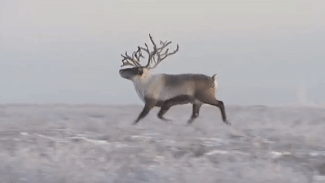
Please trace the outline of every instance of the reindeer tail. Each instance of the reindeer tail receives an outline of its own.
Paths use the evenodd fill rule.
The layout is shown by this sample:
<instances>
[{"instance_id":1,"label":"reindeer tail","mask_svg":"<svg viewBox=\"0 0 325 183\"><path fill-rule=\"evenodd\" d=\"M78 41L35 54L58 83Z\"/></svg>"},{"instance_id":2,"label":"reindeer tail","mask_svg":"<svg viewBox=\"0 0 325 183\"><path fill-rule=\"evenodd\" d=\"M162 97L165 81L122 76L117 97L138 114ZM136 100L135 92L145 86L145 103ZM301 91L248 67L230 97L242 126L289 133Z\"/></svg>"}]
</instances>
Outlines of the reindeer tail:
<instances>
[{"instance_id":1,"label":"reindeer tail","mask_svg":"<svg viewBox=\"0 0 325 183\"><path fill-rule=\"evenodd\" d=\"M215 95L217 95L218 89L218 79L217 74L214 74L212 77L214 81L214 83Z\"/></svg>"}]
</instances>

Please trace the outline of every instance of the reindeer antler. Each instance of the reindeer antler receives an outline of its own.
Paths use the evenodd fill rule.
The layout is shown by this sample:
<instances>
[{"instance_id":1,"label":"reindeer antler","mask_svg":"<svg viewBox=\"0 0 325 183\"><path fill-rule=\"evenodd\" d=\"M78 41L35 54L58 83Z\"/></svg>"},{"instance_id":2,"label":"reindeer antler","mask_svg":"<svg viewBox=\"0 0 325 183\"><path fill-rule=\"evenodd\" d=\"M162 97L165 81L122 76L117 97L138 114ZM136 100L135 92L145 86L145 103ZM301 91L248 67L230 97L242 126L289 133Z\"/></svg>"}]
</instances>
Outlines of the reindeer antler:
<instances>
[{"instance_id":1,"label":"reindeer antler","mask_svg":"<svg viewBox=\"0 0 325 183\"><path fill-rule=\"evenodd\" d=\"M150 51L148 46L145 42L145 48L143 47L138 46L138 50L132 54L132 57L131 57L125 53L125 55L121 55L123 58L122 63L124 64L121 66L132 65L130 66L140 67L144 67L149 69L153 69L154 68L163 60L167 57L176 53L179 49L178 43L176 48L177 49L170 53L168 47L163 53L163 51L168 45L172 43L171 41L160 42L161 47L157 48L157 46L154 41L151 35L149 34L150 39L153 46L153 51ZM141 51L145 51L148 55L148 60L146 66L141 66L140 63L140 58L144 58ZM151 63L155 64L151 67L150 68Z\"/></svg>"},{"instance_id":2,"label":"reindeer antler","mask_svg":"<svg viewBox=\"0 0 325 183\"><path fill-rule=\"evenodd\" d=\"M121 53L122 58L123 57L122 61L123 65L121 67L128 65L139 67L141 66L140 63L140 59L141 57L144 58L141 52L140 46L139 48L138 46L138 50L134 52L133 53L131 58L125 51L125 55L123 55Z\"/></svg>"}]
</instances>

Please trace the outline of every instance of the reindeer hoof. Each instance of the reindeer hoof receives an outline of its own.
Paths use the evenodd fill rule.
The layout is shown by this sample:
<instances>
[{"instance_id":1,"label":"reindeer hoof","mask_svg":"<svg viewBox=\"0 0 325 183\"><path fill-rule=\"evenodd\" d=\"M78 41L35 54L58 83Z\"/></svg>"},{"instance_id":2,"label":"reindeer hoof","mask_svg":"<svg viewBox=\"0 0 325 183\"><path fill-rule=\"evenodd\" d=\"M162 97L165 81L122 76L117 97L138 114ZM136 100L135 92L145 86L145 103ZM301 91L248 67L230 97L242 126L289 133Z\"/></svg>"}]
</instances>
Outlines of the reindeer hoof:
<instances>
[{"instance_id":1,"label":"reindeer hoof","mask_svg":"<svg viewBox=\"0 0 325 183\"><path fill-rule=\"evenodd\" d=\"M223 121L228 125L231 126L231 123L227 120Z\"/></svg>"},{"instance_id":2,"label":"reindeer hoof","mask_svg":"<svg viewBox=\"0 0 325 183\"><path fill-rule=\"evenodd\" d=\"M187 122L188 125L191 125L194 120L195 119L189 119Z\"/></svg>"},{"instance_id":3,"label":"reindeer hoof","mask_svg":"<svg viewBox=\"0 0 325 183\"><path fill-rule=\"evenodd\" d=\"M160 119L166 122L171 122L172 120L164 118L165 117L161 117Z\"/></svg>"}]
</instances>

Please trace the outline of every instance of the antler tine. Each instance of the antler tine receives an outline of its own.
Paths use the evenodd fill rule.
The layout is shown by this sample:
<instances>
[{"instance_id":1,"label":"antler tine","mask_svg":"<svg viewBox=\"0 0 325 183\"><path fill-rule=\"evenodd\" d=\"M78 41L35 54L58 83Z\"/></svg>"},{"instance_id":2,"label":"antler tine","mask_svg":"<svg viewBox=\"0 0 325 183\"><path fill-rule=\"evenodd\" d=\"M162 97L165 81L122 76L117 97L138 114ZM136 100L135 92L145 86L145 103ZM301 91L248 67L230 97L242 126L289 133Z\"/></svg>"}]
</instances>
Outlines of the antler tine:
<instances>
[{"instance_id":1,"label":"antler tine","mask_svg":"<svg viewBox=\"0 0 325 183\"><path fill-rule=\"evenodd\" d=\"M152 36L149 34L150 39L154 47L154 50L156 50L156 45L154 41L153 40Z\"/></svg>"},{"instance_id":2,"label":"antler tine","mask_svg":"<svg viewBox=\"0 0 325 183\"><path fill-rule=\"evenodd\" d=\"M147 44L145 43L146 48L140 47L140 49L146 51L150 56L150 52Z\"/></svg>"},{"instance_id":3,"label":"antler tine","mask_svg":"<svg viewBox=\"0 0 325 183\"><path fill-rule=\"evenodd\" d=\"M152 60L153 61L154 61L156 66L157 62L154 57L154 56L157 52L157 50L158 52L157 47L150 33L149 35L150 39L152 44L153 44L153 50L154 51L150 52L146 43L145 46L146 44L148 55L149 53L147 65L144 67L151 69L151 67L149 67L149 66Z\"/></svg>"},{"instance_id":4,"label":"antler tine","mask_svg":"<svg viewBox=\"0 0 325 183\"><path fill-rule=\"evenodd\" d=\"M149 34L150 39L153 45L154 49L151 53L148 46L145 42L145 44L146 48L140 47L142 51L143 50L148 53L149 57L148 55L148 61L146 66L144 67L149 68L149 66L151 62L154 55L156 54L157 50L156 45L151 35Z\"/></svg>"},{"instance_id":5,"label":"antler tine","mask_svg":"<svg viewBox=\"0 0 325 183\"><path fill-rule=\"evenodd\" d=\"M121 54L122 58L123 57L122 61L123 65L122 63L121 67L129 65L133 66L134 65L127 60L127 57L126 57Z\"/></svg>"},{"instance_id":6,"label":"antler tine","mask_svg":"<svg viewBox=\"0 0 325 183\"><path fill-rule=\"evenodd\" d=\"M176 51L175 49L172 53L168 53L168 48L166 51L163 55L164 56L161 60L165 59L166 57L174 54L179 50L179 46L177 43L177 46Z\"/></svg>"},{"instance_id":7,"label":"antler tine","mask_svg":"<svg viewBox=\"0 0 325 183\"><path fill-rule=\"evenodd\" d=\"M165 41L167 42L163 43L163 46L157 50L160 50L159 54L165 47L166 47L173 42L169 41L170 42Z\"/></svg>"},{"instance_id":8,"label":"antler tine","mask_svg":"<svg viewBox=\"0 0 325 183\"><path fill-rule=\"evenodd\" d=\"M122 58L123 57L122 61L123 65L120 66L122 67L128 65L134 66L138 67L142 65L139 64L139 59L137 58L136 59L133 57L137 57L134 55L136 55L136 52L133 53L131 58L127 53L127 52L126 50L125 55L122 55L121 53Z\"/></svg>"},{"instance_id":9,"label":"antler tine","mask_svg":"<svg viewBox=\"0 0 325 183\"><path fill-rule=\"evenodd\" d=\"M140 54L135 56L138 57L136 58L140 61L139 59L141 58L145 58L144 57L142 54L140 46L138 46L138 49L136 53Z\"/></svg>"},{"instance_id":10,"label":"antler tine","mask_svg":"<svg viewBox=\"0 0 325 183\"><path fill-rule=\"evenodd\" d=\"M145 58L142 56L141 49L138 45L138 49L135 53L134 51L135 55L135 59L136 58L138 62L140 62L140 58Z\"/></svg>"},{"instance_id":11,"label":"antler tine","mask_svg":"<svg viewBox=\"0 0 325 183\"><path fill-rule=\"evenodd\" d=\"M124 58L122 61L123 65L122 63L121 67L129 65L132 66L134 66L134 64L129 62L130 61L126 59L128 58ZM122 55L121 55L122 57L124 56Z\"/></svg>"},{"instance_id":12,"label":"antler tine","mask_svg":"<svg viewBox=\"0 0 325 183\"><path fill-rule=\"evenodd\" d=\"M152 58L154 62L154 66L149 68L150 69L154 69L158 64L159 66L159 63L167 57L176 53L179 49L179 45L177 43L177 48L172 53L168 53L169 49L167 48L165 52L162 55L161 53L165 47L166 48L169 44L173 43L170 41L166 41L164 42L160 41L160 43L162 46L162 47L157 49L158 51L156 52L156 56L158 57L156 62L155 57Z\"/></svg>"},{"instance_id":13,"label":"antler tine","mask_svg":"<svg viewBox=\"0 0 325 183\"><path fill-rule=\"evenodd\" d=\"M136 53L137 52L133 52L132 54L132 58L134 58Z\"/></svg>"}]
</instances>

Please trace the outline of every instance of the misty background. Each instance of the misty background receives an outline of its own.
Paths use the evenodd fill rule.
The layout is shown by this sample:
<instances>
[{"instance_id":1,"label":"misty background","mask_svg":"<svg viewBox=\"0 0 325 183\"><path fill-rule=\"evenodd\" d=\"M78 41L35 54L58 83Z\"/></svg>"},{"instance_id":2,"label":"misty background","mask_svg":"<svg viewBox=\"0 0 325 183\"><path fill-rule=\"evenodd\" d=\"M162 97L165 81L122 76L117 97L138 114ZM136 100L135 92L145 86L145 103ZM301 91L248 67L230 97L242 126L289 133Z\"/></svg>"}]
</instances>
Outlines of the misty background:
<instances>
[{"instance_id":1,"label":"misty background","mask_svg":"<svg viewBox=\"0 0 325 183\"><path fill-rule=\"evenodd\" d=\"M199 73L210 75L217 73L220 82L218 97L227 104L250 105L283 105L300 103L324 106L325 79L325 0L204 0L145 0L130 1L124 0L59 0L54 1L34 0L0 0L0 103L61 103L82 104L87 103L110 104L141 104L131 82L120 77L118 73L121 63L121 53L127 52L132 53L139 46L149 42L149 32L156 42L168 40L173 41L171 48L176 48L177 43L180 47L179 52L167 59L154 70L155 73Z\"/></svg>"}]
</instances>

